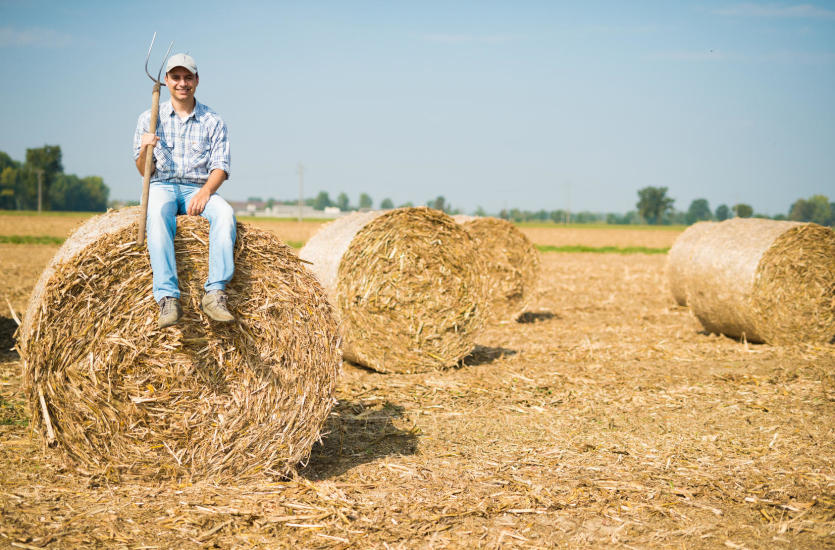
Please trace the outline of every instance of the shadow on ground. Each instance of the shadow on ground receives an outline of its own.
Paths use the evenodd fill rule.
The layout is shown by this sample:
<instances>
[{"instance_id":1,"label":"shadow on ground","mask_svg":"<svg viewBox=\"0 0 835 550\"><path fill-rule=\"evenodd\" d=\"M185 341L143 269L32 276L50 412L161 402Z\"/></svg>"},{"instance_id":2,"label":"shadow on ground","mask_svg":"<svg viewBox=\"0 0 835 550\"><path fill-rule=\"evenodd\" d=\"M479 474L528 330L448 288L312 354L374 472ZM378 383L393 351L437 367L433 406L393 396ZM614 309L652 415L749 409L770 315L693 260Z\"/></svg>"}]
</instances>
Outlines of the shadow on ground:
<instances>
[{"instance_id":1,"label":"shadow on ground","mask_svg":"<svg viewBox=\"0 0 835 550\"><path fill-rule=\"evenodd\" d=\"M403 416L404 407L386 401L381 404L366 404L355 401L343 401L335 406L323 430L322 443L314 445L308 464L298 472L301 476L313 481L323 480L340 475L357 466L391 455L411 455L417 451L419 431L415 429L401 429L394 425L394 420Z\"/></svg>"},{"instance_id":2,"label":"shadow on ground","mask_svg":"<svg viewBox=\"0 0 835 550\"><path fill-rule=\"evenodd\" d=\"M467 356L461 360L459 367L468 366L478 366L488 364L505 357L517 354L517 351L510 349L499 347L491 347L476 345L475 349Z\"/></svg>"},{"instance_id":3,"label":"shadow on ground","mask_svg":"<svg viewBox=\"0 0 835 550\"><path fill-rule=\"evenodd\" d=\"M555 318L559 319L560 317L549 311L542 311L538 312L524 312L517 318L517 322L525 324L530 323L535 323L550 320Z\"/></svg>"},{"instance_id":4,"label":"shadow on ground","mask_svg":"<svg viewBox=\"0 0 835 550\"><path fill-rule=\"evenodd\" d=\"M12 350L16 343L15 341L14 334L17 329L17 324L13 319L0 316L0 360L13 360L17 358L17 352Z\"/></svg>"}]
</instances>

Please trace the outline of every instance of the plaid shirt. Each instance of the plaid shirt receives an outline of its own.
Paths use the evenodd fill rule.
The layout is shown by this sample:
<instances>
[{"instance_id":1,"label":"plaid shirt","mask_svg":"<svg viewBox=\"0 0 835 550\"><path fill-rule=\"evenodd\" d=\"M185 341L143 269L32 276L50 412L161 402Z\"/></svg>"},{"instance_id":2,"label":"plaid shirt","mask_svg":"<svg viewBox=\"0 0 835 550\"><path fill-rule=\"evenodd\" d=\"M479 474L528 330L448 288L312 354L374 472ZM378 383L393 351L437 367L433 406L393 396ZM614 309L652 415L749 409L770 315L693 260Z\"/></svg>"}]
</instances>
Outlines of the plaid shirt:
<instances>
[{"instance_id":1,"label":"plaid shirt","mask_svg":"<svg viewBox=\"0 0 835 550\"><path fill-rule=\"evenodd\" d=\"M223 169L228 177L230 173L230 150L226 124L212 109L196 101L193 112L184 121L175 113L170 100L159 105L159 119L155 134L161 138L154 149L154 157L156 169L150 178L150 182L162 182L196 184L203 185L213 169ZM139 157L142 134L148 133L150 124L150 109L139 116L134 138L133 155L135 161Z\"/></svg>"}]
</instances>

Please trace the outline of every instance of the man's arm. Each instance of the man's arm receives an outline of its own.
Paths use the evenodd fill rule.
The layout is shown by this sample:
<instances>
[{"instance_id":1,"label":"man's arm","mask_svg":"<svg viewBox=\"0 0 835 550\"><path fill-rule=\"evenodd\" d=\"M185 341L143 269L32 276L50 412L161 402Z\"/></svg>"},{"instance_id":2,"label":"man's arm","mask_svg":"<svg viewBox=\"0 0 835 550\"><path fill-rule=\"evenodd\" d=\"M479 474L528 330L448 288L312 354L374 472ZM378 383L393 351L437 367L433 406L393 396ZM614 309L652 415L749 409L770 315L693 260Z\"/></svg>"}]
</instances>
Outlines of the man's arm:
<instances>
[{"instance_id":1,"label":"man's arm","mask_svg":"<svg viewBox=\"0 0 835 550\"><path fill-rule=\"evenodd\" d=\"M141 140L140 147L140 152L135 162L140 175L144 176L144 172L147 152L155 147L159 140L159 137L154 134L144 133ZM152 161L151 166L151 176L155 170L155 165Z\"/></svg>"},{"instance_id":2,"label":"man's arm","mask_svg":"<svg viewBox=\"0 0 835 550\"><path fill-rule=\"evenodd\" d=\"M197 193L194 194L188 205L187 210L187 215L200 215L203 211L212 194L216 192L224 181L228 178L225 171L221 169L215 169L211 171L206 182Z\"/></svg>"}]
</instances>

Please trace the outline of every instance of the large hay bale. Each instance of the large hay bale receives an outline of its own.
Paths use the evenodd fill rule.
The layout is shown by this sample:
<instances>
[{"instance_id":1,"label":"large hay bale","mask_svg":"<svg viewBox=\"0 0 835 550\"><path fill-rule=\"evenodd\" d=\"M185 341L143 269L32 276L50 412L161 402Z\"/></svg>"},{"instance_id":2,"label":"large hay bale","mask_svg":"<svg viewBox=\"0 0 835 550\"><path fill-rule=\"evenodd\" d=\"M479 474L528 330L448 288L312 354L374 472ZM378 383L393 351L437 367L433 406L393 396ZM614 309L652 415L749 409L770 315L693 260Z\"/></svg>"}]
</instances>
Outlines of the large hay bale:
<instances>
[{"instance_id":1,"label":"large hay bale","mask_svg":"<svg viewBox=\"0 0 835 550\"><path fill-rule=\"evenodd\" d=\"M485 292L479 271L482 265L472 240L465 230L442 212L421 207L347 215L323 226L308 242L299 254L301 258L312 263L312 268L325 287L341 321L343 353L346 359L382 372L416 372L453 366L474 349L474 338L485 322Z\"/></svg>"},{"instance_id":2,"label":"large hay bale","mask_svg":"<svg viewBox=\"0 0 835 550\"><path fill-rule=\"evenodd\" d=\"M674 298L678 305L683 306L687 305L685 284L687 280L687 269L693 265L691 256L698 247L699 239L711 229L716 226L716 222L702 221L689 226L675 241L667 255L666 270L668 283Z\"/></svg>"},{"instance_id":3,"label":"large hay bale","mask_svg":"<svg viewBox=\"0 0 835 550\"><path fill-rule=\"evenodd\" d=\"M207 319L199 308L208 267L208 222L199 217L179 216L175 244L184 316L177 325L160 331L156 326L158 307L151 294L152 272L146 251L135 246L137 209L124 209L93 218L76 231L62 246L40 278L27 309L18 344L24 363L26 388L36 430L47 440L53 439L81 470L153 477L210 478L215 481L237 480L261 473L285 475L307 457L332 406L336 378L341 362L335 318L321 286L287 246L270 234L239 223L235 251L236 273L228 288L230 308L238 317L235 323L214 323Z\"/></svg>"},{"instance_id":4,"label":"large hay bale","mask_svg":"<svg viewBox=\"0 0 835 550\"><path fill-rule=\"evenodd\" d=\"M686 298L691 310L707 331L745 338L749 341L785 344L804 342L827 343L835 339L835 234L831 229L814 224L754 219L735 218L718 224L700 238L691 256L692 265L687 269Z\"/></svg>"},{"instance_id":5,"label":"large hay bale","mask_svg":"<svg viewBox=\"0 0 835 550\"><path fill-rule=\"evenodd\" d=\"M493 217L478 217L458 215L452 218L462 225L474 239L478 250L484 259L485 271L483 272L488 290L488 311L490 318L500 321L515 320L522 314L529 305L538 280L540 263L538 251L526 236L511 222Z\"/></svg>"}]
</instances>

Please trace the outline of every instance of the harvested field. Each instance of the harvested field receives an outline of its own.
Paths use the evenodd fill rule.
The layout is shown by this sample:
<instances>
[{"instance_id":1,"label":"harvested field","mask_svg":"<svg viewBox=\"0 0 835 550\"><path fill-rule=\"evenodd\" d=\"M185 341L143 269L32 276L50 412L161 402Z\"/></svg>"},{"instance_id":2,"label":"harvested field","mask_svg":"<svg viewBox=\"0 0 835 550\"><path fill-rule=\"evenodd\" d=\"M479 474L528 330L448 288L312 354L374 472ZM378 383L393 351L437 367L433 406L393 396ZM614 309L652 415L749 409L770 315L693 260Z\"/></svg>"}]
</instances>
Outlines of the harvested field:
<instances>
[{"instance_id":1,"label":"harvested field","mask_svg":"<svg viewBox=\"0 0 835 550\"><path fill-rule=\"evenodd\" d=\"M477 340L482 347L457 370L419 374L378 374L346 364L322 446L317 444L307 466L290 480L225 486L207 484L111 483L106 479L75 476L43 458L27 431L18 357L0 354L0 545L21 547L336 548L818 548L834 546L835 520L835 346L783 347L743 344L729 338L704 334L696 319L674 303L664 278L664 255L542 254L542 281L529 322L493 327ZM8 330L9 320L0 318L0 330Z\"/></svg>"},{"instance_id":2,"label":"harvested field","mask_svg":"<svg viewBox=\"0 0 835 550\"><path fill-rule=\"evenodd\" d=\"M1 212L0 217L0 235L9 236L13 235L24 236L44 236L65 238L77 227L95 214L91 213L46 213L39 215L35 213L23 213Z\"/></svg>"},{"instance_id":3,"label":"harvested field","mask_svg":"<svg viewBox=\"0 0 835 550\"><path fill-rule=\"evenodd\" d=\"M531 227L523 224L519 228L534 244L548 246L565 246L578 245L592 247L600 247L613 246L621 248L634 247L661 248L670 248L684 227L661 227L655 228L643 227L639 229L634 229L629 226L601 227L580 227L572 226L562 227L558 225L551 227Z\"/></svg>"}]
</instances>

